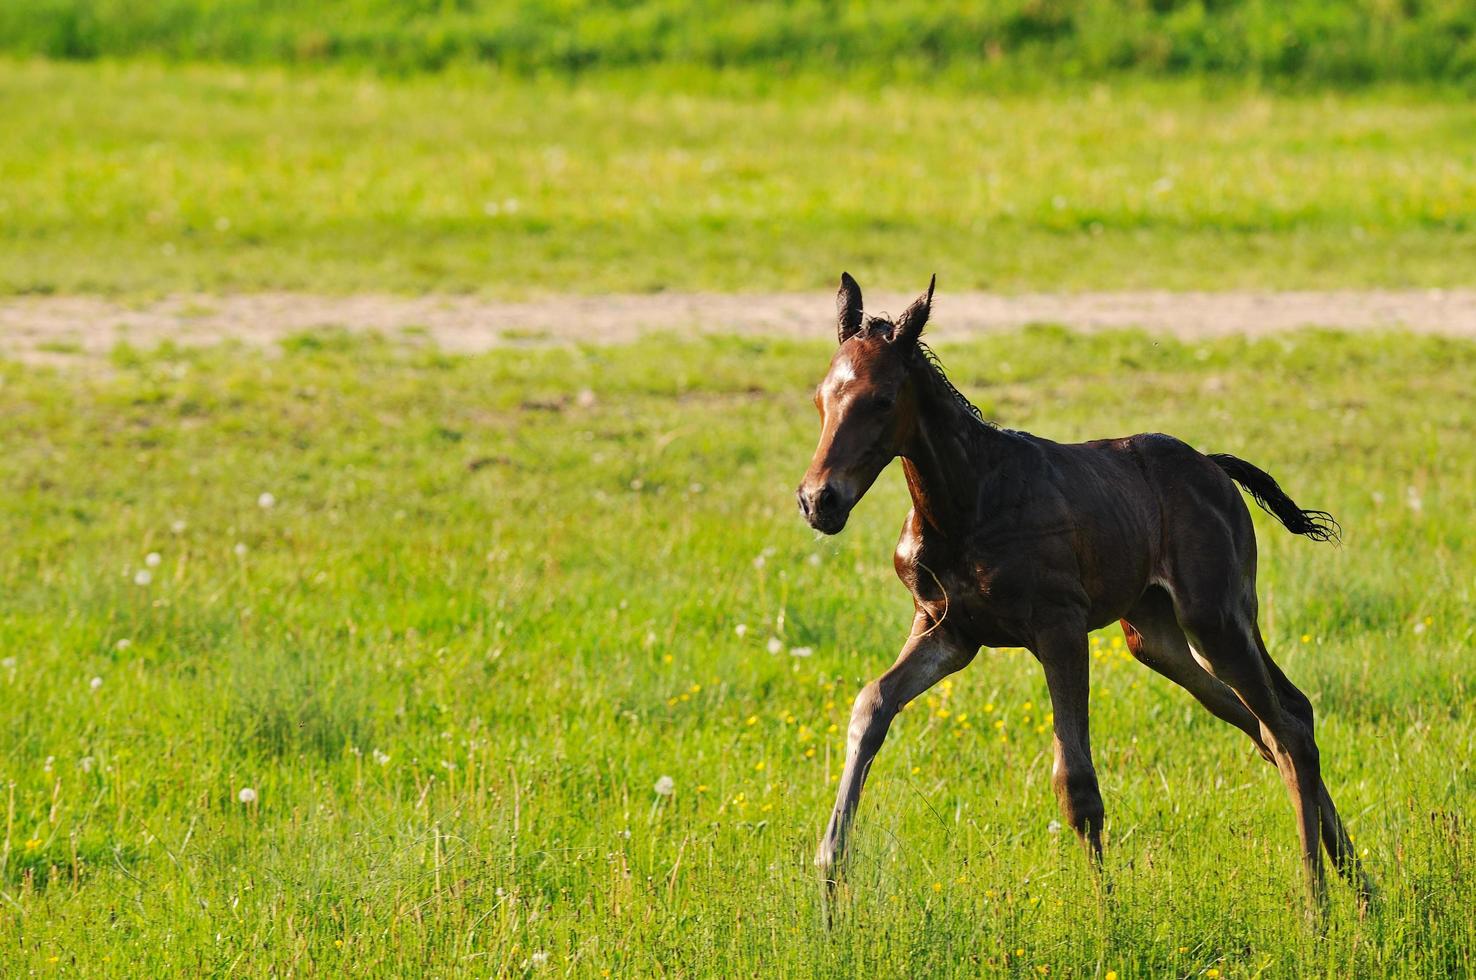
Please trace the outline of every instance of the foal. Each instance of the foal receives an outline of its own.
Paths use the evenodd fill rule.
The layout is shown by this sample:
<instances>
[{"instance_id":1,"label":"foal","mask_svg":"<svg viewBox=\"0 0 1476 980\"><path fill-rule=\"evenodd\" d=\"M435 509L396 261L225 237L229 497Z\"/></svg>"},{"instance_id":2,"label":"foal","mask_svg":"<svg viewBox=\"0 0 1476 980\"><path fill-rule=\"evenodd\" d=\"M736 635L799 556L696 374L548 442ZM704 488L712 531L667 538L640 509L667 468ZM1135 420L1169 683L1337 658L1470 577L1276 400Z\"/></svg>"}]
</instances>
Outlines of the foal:
<instances>
[{"instance_id":1,"label":"foal","mask_svg":"<svg viewBox=\"0 0 1476 980\"><path fill-rule=\"evenodd\" d=\"M1054 713L1053 785L1065 818L1100 864L1104 810L1091 757L1088 729L1089 631L1120 619L1130 651L1141 662L1184 687L1212 713L1249 735L1264 758L1276 765L1293 801L1308 889L1318 905L1326 899L1320 842L1337 868L1367 896L1369 886L1320 774L1311 704L1269 657L1257 624L1256 545L1250 514L1235 487L1236 482L1291 531L1321 541L1336 538L1339 528L1328 513L1300 509L1263 470L1230 455L1204 455L1167 434L1148 434L1069 445L993 426L950 384L919 337L930 314L933 285L896 320L864 314L858 283L843 273L837 301L839 347L814 397L823 422L818 447L796 495L809 525L828 535L843 530L851 510L893 458L900 455L912 502L894 557L895 571L915 598L911 633L893 667L862 689L854 702L837 800L815 862L830 881L837 874L866 775L896 713L942 678L967 666L982 645L1027 647L1043 666Z\"/></svg>"}]
</instances>

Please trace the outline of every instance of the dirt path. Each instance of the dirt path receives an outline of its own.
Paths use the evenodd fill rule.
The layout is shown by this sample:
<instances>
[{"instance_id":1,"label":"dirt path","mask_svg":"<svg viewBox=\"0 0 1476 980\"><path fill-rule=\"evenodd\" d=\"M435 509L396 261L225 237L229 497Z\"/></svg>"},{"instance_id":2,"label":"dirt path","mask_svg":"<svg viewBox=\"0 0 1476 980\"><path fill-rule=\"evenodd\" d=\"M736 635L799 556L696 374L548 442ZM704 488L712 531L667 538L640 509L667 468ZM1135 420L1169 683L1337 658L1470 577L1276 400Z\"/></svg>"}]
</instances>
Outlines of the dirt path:
<instances>
[{"instance_id":1,"label":"dirt path","mask_svg":"<svg viewBox=\"0 0 1476 980\"><path fill-rule=\"evenodd\" d=\"M63 361L108 351L121 340L146 347L168 339L183 344L208 344L228 338L266 345L293 333L331 327L398 335L411 330L450 350L473 351L508 343L583 341L622 342L649 331L824 335L833 321L833 296L818 292L783 294L677 294L549 297L515 302L456 296L401 297L384 295L327 296L273 293L218 296L178 296L137 305L90 297L32 297L0 299L0 355L32 360ZM1402 327L1421 332L1476 338L1476 289L1412 291L1254 292L1198 293L1143 292L999 295L983 293L941 294L935 304L934 336L942 339L1048 321L1084 330L1136 326L1188 338L1236 333L1255 334L1319 325L1357 330ZM868 294L868 309L901 311L911 297L895 294Z\"/></svg>"}]
</instances>

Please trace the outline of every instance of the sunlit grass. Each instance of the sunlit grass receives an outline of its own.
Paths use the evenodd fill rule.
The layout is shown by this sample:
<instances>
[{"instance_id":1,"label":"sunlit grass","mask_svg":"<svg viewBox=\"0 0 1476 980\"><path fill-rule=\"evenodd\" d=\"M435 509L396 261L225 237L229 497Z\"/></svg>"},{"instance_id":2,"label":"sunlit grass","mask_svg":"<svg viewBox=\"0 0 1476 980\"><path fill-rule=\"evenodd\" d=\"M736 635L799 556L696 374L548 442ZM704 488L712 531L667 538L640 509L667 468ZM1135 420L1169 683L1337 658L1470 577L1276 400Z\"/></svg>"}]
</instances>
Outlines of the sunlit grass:
<instances>
[{"instance_id":1,"label":"sunlit grass","mask_svg":"<svg viewBox=\"0 0 1476 980\"><path fill-rule=\"evenodd\" d=\"M464 73L400 81L328 71L4 62L0 75L0 292L147 292L205 289L544 291L769 290L829 286L837 269L891 282L901 267L938 273L952 288L1029 289L1428 286L1469 284L1476 209L1476 112L1468 101L1387 89L1359 95L1283 96L1190 84L1123 83L1017 95L915 84L859 89L812 76L779 81L763 74L602 74L576 83Z\"/></svg>"},{"instance_id":2,"label":"sunlit grass","mask_svg":"<svg viewBox=\"0 0 1476 980\"><path fill-rule=\"evenodd\" d=\"M816 436L806 394L827 358L823 324L814 343L729 339L564 349L507 349L469 358L333 334L301 338L270 354L243 349L119 351L110 363L58 370L0 365L0 517L8 538L0 557L0 776L7 816L0 856L0 940L12 969L129 975L175 972L418 974L1042 975L1457 975L1471 971L1476 876L1462 816L1473 803L1471 500L1476 346L1438 340L1326 334L1190 345L1125 333L1085 338L1047 329L939 347L955 380L1000 422L1064 440L1158 428L1262 464L1303 504L1331 509L1347 529L1341 549L1295 539L1259 514L1265 628L1274 653L1315 702L1326 775L1385 897L1363 920L1339 887L1326 937L1306 927L1290 809L1279 780L1244 740L1125 655L1115 627L1093 641L1093 736L1108 809L1112 898L1104 902L1051 798L1047 692L1029 653L992 650L903 713L875 768L859 824L852 875L827 930L810 858L831 799L851 696L899 647L911 610L889 562L906 503L900 474L888 472L839 538L816 538L794 514L791 493Z\"/></svg>"}]
</instances>

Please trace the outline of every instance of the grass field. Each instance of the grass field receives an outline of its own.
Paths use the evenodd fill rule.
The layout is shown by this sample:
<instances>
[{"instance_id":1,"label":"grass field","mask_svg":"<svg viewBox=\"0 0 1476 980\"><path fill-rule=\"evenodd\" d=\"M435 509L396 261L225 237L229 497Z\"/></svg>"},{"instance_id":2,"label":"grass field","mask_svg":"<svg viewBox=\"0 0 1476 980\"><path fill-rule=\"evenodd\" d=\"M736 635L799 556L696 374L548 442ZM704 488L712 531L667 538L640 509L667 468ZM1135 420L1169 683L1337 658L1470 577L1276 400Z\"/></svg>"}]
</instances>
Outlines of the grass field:
<instances>
[{"instance_id":1,"label":"grass field","mask_svg":"<svg viewBox=\"0 0 1476 980\"><path fill-rule=\"evenodd\" d=\"M1460 0L1338 0L935 0L836 3L831 0L752 0L738 5L711 0L624 0L615 4L584 0L431 0L330 0L312 5L273 0L155 0L147 4L85 0L32 0L0 6L0 51L59 58L142 57L263 63L349 63L394 73L431 71L466 63L494 64L505 70L572 74L624 66L679 64L707 67L757 66L779 75L812 68L861 78L937 78L1018 86L1109 74L1204 75L1271 80L1283 84L1352 86L1392 80L1469 86L1476 77L1476 11Z\"/></svg>"},{"instance_id":2,"label":"grass field","mask_svg":"<svg viewBox=\"0 0 1476 980\"><path fill-rule=\"evenodd\" d=\"M1028 653L995 650L902 715L874 771L835 928L826 930L810 858L828 806L850 697L899 647L911 608L889 565L906 491L890 470L838 539L817 539L794 514L791 492L816 437L807 396L828 355L825 323L812 343L726 339L448 356L404 341L312 334L271 355L242 348L119 350L110 363L59 370L0 364L0 506L8 544L0 556L0 773L7 797L0 870L0 954L8 973L115 975L599 975L1448 976L1472 973L1476 869L1468 833L1473 794L1472 575L1476 346L1448 341L1313 334L1190 345L1128 333L1082 337L1047 328L940 348L955 380L1000 422L1064 440L1158 428L1265 465L1304 504L1332 509L1347 530L1341 549L1293 538L1261 515L1263 617L1274 654L1316 703L1326 777L1385 896L1362 920L1339 888L1325 935L1305 927L1290 808L1277 776L1233 733L1123 654L1115 627L1094 646L1094 742L1109 812L1111 899L1101 900L1069 835L1054 835L1043 683Z\"/></svg>"},{"instance_id":3,"label":"grass field","mask_svg":"<svg viewBox=\"0 0 1476 980\"><path fill-rule=\"evenodd\" d=\"M463 72L396 80L345 72L0 61L0 293L98 292L128 295L239 289L481 291L493 294L710 289L748 291L829 286L841 267L870 282L935 271L951 289L1423 287L1469 284L1476 237L1476 111L1469 100L1391 89L1354 94L1279 95L1192 82L1125 82L1010 95L916 85L853 89L822 78L655 70L566 81Z\"/></svg>"}]
</instances>

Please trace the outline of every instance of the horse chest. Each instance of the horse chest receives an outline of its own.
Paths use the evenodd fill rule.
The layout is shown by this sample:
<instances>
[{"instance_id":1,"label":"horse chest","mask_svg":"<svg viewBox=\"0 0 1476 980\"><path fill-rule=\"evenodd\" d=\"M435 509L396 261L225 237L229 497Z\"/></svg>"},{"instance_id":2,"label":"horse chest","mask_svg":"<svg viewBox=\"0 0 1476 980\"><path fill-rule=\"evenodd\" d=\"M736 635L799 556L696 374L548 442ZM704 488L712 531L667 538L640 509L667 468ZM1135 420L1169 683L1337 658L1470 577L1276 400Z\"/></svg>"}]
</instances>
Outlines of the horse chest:
<instances>
[{"instance_id":1,"label":"horse chest","mask_svg":"<svg viewBox=\"0 0 1476 980\"><path fill-rule=\"evenodd\" d=\"M936 621L945 620L983 645L1012 645L1027 642L1035 615L1038 589L1034 564L1011 554L978 549L965 554L926 539L922 534L904 532L894 559L897 574L911 592L918 607Z\"/></svg>"}]
</instances>

